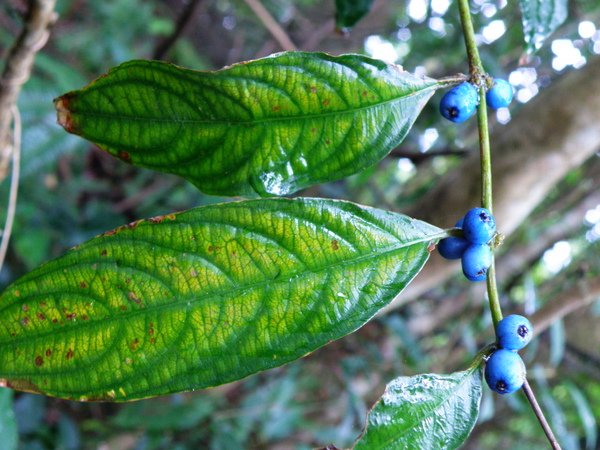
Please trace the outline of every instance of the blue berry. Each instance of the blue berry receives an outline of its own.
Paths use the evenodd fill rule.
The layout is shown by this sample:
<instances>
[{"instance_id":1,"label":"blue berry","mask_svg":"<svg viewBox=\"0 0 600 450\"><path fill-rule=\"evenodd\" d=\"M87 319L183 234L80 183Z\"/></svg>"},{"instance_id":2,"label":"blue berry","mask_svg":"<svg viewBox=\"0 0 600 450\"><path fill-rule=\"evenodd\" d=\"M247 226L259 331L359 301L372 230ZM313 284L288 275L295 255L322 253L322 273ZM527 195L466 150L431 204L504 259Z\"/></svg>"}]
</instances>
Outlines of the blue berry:
<instances>
[{"instance_id":1,"label":"blue berry","mask_svg":"<svg viewBox=\"0 0 600 450\"><path fill-rule=\"evenodd\" d=\"M446 259L452 260L455 259L460 259L465 251L469 244L464 238L458 237L448 237L450 238L445 238L440 241L437 248L440 255ZM461 228L463 223L464 217L455 223L455 228Z\"/></svg>"},{"instance_id":2,"label":"blue berry","mask_svg":"<svg viewBox=\"0 0 600 450\"><path fill-rule=\"evenodd\" d=\"M492 262L492 252L489 246L484 244L472 244L467 247L462 256L461 259L463 273L467 279L474 282L479 281L484 281L486 278L487 272Z\"/></svg>"},{"instance_id":3,"label":"blue berry","mask_svg":"<svg viewBox=\"0 0 600 450\"><path fill-rule=\"evenodd\" d=\"M513 89L509 82L505 80L496 78L494 78L492 87L486 92L486 100L489 107L495 110L503 107L507 107L512 100L513 96Z\"/></svg>"},{"instance_id":4,"label":"blue berry","mask_svg":"<svg viewBox=\"0 0 600 450\"><path fill-rule=\"evenodd\" d=\"M503 349L498 349L489 358L485 367L485 378L490 389L500 394L510 394L521 388L525 380L526 372L524 364L522 360L518 354L509 350Z\"/></svg>"},{"instance_id":5,"label":"blue berry","mask_svg":"<svg viewBox=\"0 0 600 450\"><path fill-rule=\"evenodd\" d=\"M445 118L453 122L461 123L470 118L474 114L479 101L478 93L476 88L468 82L464 82L449 90L442 98L440 104L440 112Z\"/></svg>"},{"instance_id":6,"label":"blue berry","mask_svg":"<svg viewBox=\"0 0 600 450\"><path fill-rule=\"evenodd\" d=\"M456 259L460 259L465 251L469 244L464 238L458 237L449 237L441 240L438 245L438 251L443 258L451 260Z\"/></svg>"},{"instance_id":7,"label":"blue berry","mask_svg":"<svg viewBox=\"0 0 600 450\"><path fill-rule=\"evenodd\" d=\"M510 315L503 318L498 324L496 328L496 333L499 346L507 350L518 351L528 344L532 337L532 325L528 319L520 315Z\"/></svg>"},{"instance_id":8,"label":"blue berry","mask_svg":"<svg viewBox=\"0 0 600 450\"><path fill-rule=\"evenodd\" d=\"M467 212L464 218L463 227L463 233L466 240L474 244L485 244L493 237L496 231L496 225L495 220L490 211L484 208L473 208Z\"/></svg>"}]
</instances>

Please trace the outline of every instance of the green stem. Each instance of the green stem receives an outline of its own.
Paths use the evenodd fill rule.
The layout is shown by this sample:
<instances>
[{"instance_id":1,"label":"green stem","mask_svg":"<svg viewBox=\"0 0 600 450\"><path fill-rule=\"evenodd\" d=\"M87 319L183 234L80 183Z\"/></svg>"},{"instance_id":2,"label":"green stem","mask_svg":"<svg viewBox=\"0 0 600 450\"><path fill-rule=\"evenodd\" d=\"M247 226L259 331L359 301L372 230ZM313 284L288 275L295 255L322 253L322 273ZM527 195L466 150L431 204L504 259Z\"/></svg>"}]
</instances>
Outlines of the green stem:
<instances>
[{"instance_id":1,"label":"green stem","mask_svg":"<svg viewBox=\"0 0 600 450\"><path fill-rule=\"evenodd\" d=\"M489 135L487 109L484 86L479 85L479 104L477 112L479 135L482 189L481 194L481 205L492 213L493 211L491 155ZM476 44L474 30L470 12L468 0L459 0L458 3L461 21L469 63L469 67L473 82L480 84L481 79L486 77ZM500 306L495 275L495 266L493 260L487 274L487 288L491 314L494 324L494 328L503 317Z\"/></svg>"},{"instance_id":2,"label":"green stem","mask_svg":"<svg viewBox=\"0 0 600 450\"><path fill-rule=\"evenodd\" d=\"M467 53L471 75L484 72L475 39L475 34L471 17L468 0L459 0L458 3L460 17Z\"/></svg>"}]
</instances>

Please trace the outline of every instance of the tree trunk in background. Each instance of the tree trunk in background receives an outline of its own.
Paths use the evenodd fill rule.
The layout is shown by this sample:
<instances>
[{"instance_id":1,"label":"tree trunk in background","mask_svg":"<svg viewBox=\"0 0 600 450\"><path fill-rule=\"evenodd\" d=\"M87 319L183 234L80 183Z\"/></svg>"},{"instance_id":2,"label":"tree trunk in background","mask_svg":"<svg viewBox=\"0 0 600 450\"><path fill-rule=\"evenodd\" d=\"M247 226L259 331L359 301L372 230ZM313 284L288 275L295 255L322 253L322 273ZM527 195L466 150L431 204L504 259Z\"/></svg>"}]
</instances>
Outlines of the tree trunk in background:
<instances>
[{"instance_id":1,"label":"tree trunk in background","mask_svg":"<svg viewBox=\"0 0 600 450\"><path fill-rule=\"evenodd\" d=\"M600 149L600 57L590 61L587 66L564 76L522 107L507 126L497 128L491 137L493 176L494 212L500 232L509 235L524 222L535 207L543 201L554 186L571 170L581 165ZM479 152L474 148L471 156L440 180L436 186L406 212L411 216L443 227L450 227L466 210L480 204L480 179ZM392 304L392 309L418 297L426 291L441 285L460 268L460 263L445 261L435 251L431 259L420 274ZM482 292L486 289L482 282Z\"/></svg>"}]
</instances>

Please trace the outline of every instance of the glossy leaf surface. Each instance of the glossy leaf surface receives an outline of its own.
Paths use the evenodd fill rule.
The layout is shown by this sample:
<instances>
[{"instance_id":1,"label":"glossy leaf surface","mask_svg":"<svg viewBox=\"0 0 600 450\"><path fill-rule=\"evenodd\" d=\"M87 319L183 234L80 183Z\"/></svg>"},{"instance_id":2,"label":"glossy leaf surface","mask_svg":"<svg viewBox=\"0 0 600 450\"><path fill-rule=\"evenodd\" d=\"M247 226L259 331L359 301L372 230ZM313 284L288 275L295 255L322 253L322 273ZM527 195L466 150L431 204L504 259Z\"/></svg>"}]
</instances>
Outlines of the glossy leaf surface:
<instances>
[{"instance_id":1,"label":"glossy leaf surface","mask_svg":"<svg viewBox=\"0 0 600 450\"><path fill-rule=\"evenodd\" d=\"M519 0L521 10L524 35L525 40L529 53L537 50L542 46L546 38L551 34L566 20L568 13L568 0Z\"/></svg>"},{"instance_id":2,"label":"glossy leaf surface","mask_svg":"<svg viewBox=\"0 0 600 450\"><path fill-rule=\"evenodd\" d=\"M55 100L59 123L67 130L92 141L111 154L133 164L182 176L206 193L222 195L284 195L313 184L341 178L359 171L377 162L403 140L423 106L439 85L435 80L416 77L395 66L357 55L335 57L323 54L292 52L234 65L216 72L198 72L155 61L131 61L117 67L82 90L70 92Z\"/></svg>"},{"instance_id":3,"label":"glossy leaf surface","mask_svg":"<svg viewBox=\"0 0 600 450\"><path fill-rule=\"evenodd\" d=\"M366 428L353 449L386 450L403 449L438 450L458 448L469 435L477 420L481 395L481 369L475 368L447 375L426 374L409 377L399 377L388 384L383 395L368 415Z\"/></svg>"},{"instance_id":4,"label":"glossy leaf surface","mask_svg":"<svg viewBox=\"0 0 600 450\"><path fill-rule=\"evenodd\" d=\"M336 13L335 17L336 21L336 26L340 29L347 29L353 26L369 12L371 8L373 0L336 0Z\"/></svg>"},{"instance_id":5,"label":"glossy leaf surface","mask_svg":"<svg viewBox=\"0 0 600 450\"><path fill-rule=\"evenodd\" d=\"M401 215L363 207L347 202L317 199L266 199L209 206L131 224L93 239L14 282L0 297L0 383L11 387L66 398L86 400L128 400L219 385L294 360L359 328L397 295L420 270L429 256L429 244L445 234L436 227Z\"/></svg>"}]
</instances>

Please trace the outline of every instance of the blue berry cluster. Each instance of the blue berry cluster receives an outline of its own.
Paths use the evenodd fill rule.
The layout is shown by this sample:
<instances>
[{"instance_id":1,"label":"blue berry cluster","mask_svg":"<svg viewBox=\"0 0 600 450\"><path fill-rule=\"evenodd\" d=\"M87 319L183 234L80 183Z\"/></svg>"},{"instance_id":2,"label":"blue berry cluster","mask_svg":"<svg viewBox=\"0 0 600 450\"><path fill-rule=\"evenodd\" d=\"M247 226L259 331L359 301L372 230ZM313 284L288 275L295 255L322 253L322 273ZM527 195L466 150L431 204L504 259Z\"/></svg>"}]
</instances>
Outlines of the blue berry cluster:
<instances>
[{"instance_id":1,"label":"blue berry cluster","mask_svg":"<svg viewBox=\"0 0 600 450\"><path fill-rule=\"evenodd\" d=\"M521 388L525 380L526 372L524 364L517 351L525 347L532 337L532 326L528 319L519 315L509 315L501 320L498 324L496 328L497 343L499 348L489 357L485 367L485 378L488 385L492 390L500 394L509 394Z\"/></svg>"},{"instance_id":2,"label":"blue berry cluster","mask_svg":"<svg viewBox=\"0 0 600 450\"><path fill-rule=\"evenodd\" d=\"M479 103L478 91L474 85L468 82L463 82L448 91L442 98L440 104L440 113L447 119L458 124L464 122L473 116ZM486 91L486 101L490 108L495 110L508 106L512 100L513 96L513 90L511 85L506 80L494 78L492 82L492 86Z\"/></svg>"},{"instance_id":3,"label":"blue berry cluster","mask_svg":"<svg viewBox=\"0 0 600 450\"><path fill-rule=\"evenodd\" d=\"M438 246L438 250L441 256L447 259L461 259L463 272L466 278L471 281L483 281L486 279L487 271L492 262L492 251L488 243L492 239L496 232L496 225L495 220L490 211L484 208L473 208L467 212L465 216L457 222L455 226L462 229L463 237L450 237L441 240Z\"/></svg>"}]
</instances>

